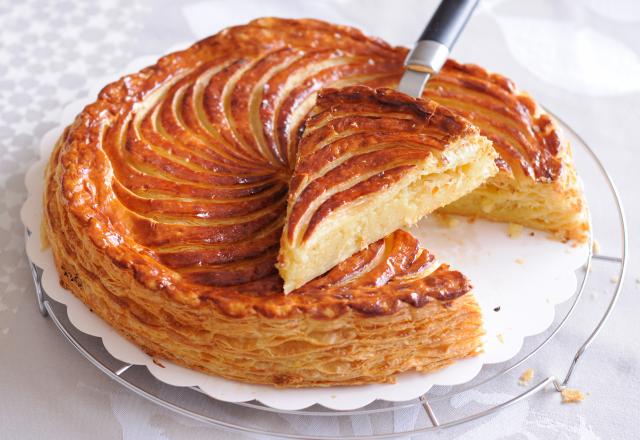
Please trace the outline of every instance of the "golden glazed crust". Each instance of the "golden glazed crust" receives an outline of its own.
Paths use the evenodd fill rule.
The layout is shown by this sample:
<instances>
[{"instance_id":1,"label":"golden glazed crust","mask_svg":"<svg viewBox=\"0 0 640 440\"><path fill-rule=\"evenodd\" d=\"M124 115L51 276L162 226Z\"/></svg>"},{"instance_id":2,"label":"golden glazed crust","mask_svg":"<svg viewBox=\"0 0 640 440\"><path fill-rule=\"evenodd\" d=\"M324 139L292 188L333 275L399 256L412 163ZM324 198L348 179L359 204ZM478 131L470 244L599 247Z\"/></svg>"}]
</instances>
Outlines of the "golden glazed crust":
<instances>
[{"instance_id":1,"label":"golden glazed crust","mask_svg":"<svg viewBox=\"0 0 640 440\"><path fill-rule=\"evenodd\" d=\"M435 102L416 99L390 89L375 89L359 85L320 91L311 117L306 120L289 189L287 214L278 259L279 272L283 279L285 292L298 288L373 242L398 229L409 227L429 213L458 199L479 186L498 171L495 162L497 155L489 140L479 135L478 130L466 121Z\"/></svg>"},{"instance_id":2,"label":"golden glazed crust","mask_svg":"<svg viewBox=\"0 0 640 440\"><path fill-rule=\"evenodd\" d=\"M301 125L315 101L315 91L326 85L387 82L398 75L404 52L350 29L312 20L263 19L224 31L185 50L162 58L157 64L105 87L94 104L87 106L60 138L47 168L43 227L63 283L98 315L153 356L169 359L191 368L237 380L283 386L321 386L393 381L396 373L409 370L429 371L478 352L482 330L479 310L465 276L438 263L407 233L398 231L371 246L295 293L285 296L274 266L285 213L285 199Z\"/></svg>"}]
</instances>

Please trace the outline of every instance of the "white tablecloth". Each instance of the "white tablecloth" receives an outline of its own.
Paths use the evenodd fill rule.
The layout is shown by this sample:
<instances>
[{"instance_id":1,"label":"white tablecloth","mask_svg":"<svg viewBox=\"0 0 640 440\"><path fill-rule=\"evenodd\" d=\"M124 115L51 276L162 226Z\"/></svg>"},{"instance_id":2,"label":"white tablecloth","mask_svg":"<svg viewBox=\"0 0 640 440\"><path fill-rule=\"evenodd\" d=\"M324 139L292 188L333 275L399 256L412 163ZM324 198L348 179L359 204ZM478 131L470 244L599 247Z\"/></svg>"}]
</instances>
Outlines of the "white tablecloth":
<instances>
[{"instance_id":1,"label":"white tablecloth","mask_svg":"<svg viewBox=\"0 0 640 440\"><path fill-rule=\"evenodd\" d=\"M39 138L52 126L62 105L87 94L88 79L118 71L133 57L161 54L177 43L196 40L227 26L261 16L313 17L356 26L396 44L410 45L434 9L436 1L326 0L311 2L250 0L194 2L112 0L102 1L0 1L0 438L15 439L45 438L150 439L245 438L237 434L219 431L162 409L129 392L96 370L37 312L34 290L25 254L19 211L25 197L24 172L37 156ZM572 126L596 150L620 188L629 219L631 251L638 249L640 149L636 133L640 124L640 1L541 1L484 0L452 54L461 61L474 62L507 75ZM546 391L493 416L438 434L439 438L471 439L526 438L632 439L640 437L640 353L638 315L640 308L640 266L633 255L624 292L613 318L585 356L572 382L590 395L579 405L562 405L557 394ZM569 326L530 365L535 369L564 372L574 351L593 326L610 292L615 266L596 265L592 283ZM491 404L505 398L500 389L489 392L471 391L450 401L452 409L473 403ZM354 419L349 426L319 426L317 434L364 434L377 424ZM404 411L382 422L403 430L415 423L416 414ZM604 253L616 253L615 242L606 224L597 238ZM614 218L592 206L598 217L614 223Z\"/></svg>"}]
</instances>

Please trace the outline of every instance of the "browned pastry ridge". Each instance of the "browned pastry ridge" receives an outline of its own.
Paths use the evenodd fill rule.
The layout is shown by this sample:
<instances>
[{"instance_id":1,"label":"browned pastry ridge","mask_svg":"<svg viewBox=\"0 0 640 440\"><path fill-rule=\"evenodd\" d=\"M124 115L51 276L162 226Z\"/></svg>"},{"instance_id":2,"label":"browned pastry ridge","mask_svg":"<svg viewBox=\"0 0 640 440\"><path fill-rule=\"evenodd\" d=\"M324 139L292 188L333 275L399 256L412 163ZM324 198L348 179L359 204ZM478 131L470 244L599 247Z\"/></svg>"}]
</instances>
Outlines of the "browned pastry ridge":
<instances>
[{"instance_id":1,"label":"browned pastry ridge","mask_svg":"<svg viewBox=\"0 0 640 440\"><path fill-rule=\"evenodd\" d=\"M477 352L482 331L480 313L465 276L440 264L408 234L398 231L358 253L322 277L286 296L274 267L285 216L287 190L303 122L314 105L316 92L325 86L342 87L357 83L373 87L393 87L401 74L406 49L393 47L353 29L317 21L266 18L225 30L183 51L165 56L154 65L104 87L96 101L85 108L57 142L46 173L43 231L52 250L62 283L108 323L153 356L165 358L188 367L235 380L284 386L320 386L394 381L394 374L409 370L430 371ZM568 147L561 143L551 120L529 100L514 92L509 82L476 68L449 63L425 93L471 118L494 143L502 156L501 167L517 181L545 182L553 186L572 173L570 163L563 161Z\"/></svg>"}]
</instances>

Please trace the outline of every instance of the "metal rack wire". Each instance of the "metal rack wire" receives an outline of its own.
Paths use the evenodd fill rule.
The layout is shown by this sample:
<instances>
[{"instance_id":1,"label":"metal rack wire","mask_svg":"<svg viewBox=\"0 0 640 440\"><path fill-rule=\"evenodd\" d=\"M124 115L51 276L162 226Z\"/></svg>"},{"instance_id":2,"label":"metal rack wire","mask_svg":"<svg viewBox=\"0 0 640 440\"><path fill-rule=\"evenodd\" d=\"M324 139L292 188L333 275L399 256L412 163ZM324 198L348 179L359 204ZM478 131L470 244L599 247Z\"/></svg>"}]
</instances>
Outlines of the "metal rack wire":
<instances>
[{"instance_id":1,"label":"metal rack wire","mask_svg":"<svg viewBox=\"0 0 640 440\"><path fill-rule=\"evenodd\" d=\"M618 231L621 242L620 255L594 255L590 252L585 268L581 271L577 292L570 301L557 307L555 320L551 327L540 335L529 337L519 355L510 361L496 365L485 365L480 375L468 384L433 390L413 401L396 403L377 401L361 409L349 411L337 411L315 406L304 410L286 411L270 408L257 402L229 403L218 401L203 394L198 388L174 387L156 380L145 367L125 363L114 358L106 351L100 339L81 333L68 320L65 307L48 297L41 284L42 271L31 263L39 309L42 315L50 317L59 330L79 352L101 371L128 389L149 400L172 411L218 428L254 434L299 439L329 439L338 437L329 435L323 436L313 435L291 429L274 428L282 418L292 417L299 421L314 418L332 418L341 419L357 416L381 416L416 407L424 409L424 420L412 429L400 432L384 432L373 434L347 436L341 435L341 439L386 438L423 433L457 426L495 413L550 387L559 392L568 386L582 356L597 336L609 318L622 290L627 265L628 245L626 220L622 204L615 185L605 168L593 150L565 124L561 124L578 142L606 182L610 196L617 210L618 220ZM439 408L445 401L468 390L494 386L495 382L532 358L549 343L569 319L587 287L592 262L618 266L617 282L613 287L611 298L600 320L576 352L568 369L561 375L548 375L542 380L523 391L519 390L509 399L485 409L457 413L455 417L448 417Z\"/></svg>"}]
</instances>

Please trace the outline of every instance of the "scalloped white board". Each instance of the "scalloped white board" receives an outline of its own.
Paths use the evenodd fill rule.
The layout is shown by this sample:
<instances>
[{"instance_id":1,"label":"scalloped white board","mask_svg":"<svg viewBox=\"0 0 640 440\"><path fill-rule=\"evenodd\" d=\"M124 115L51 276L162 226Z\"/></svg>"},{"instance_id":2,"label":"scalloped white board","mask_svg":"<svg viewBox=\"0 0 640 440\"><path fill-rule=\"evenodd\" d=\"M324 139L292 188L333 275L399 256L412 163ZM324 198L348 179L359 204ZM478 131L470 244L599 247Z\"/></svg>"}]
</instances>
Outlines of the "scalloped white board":
<instances>
[{"instance_id":1,"label":"scalloped white board","mask_svg":"<svg viewBox=\"0 0 640 440\"><path fill-rule=\"evenodd\" d=\"M279 389L268 386L247 384L210 376L164 361L161 366L101 320L71 293L60 286L51 251L41 249L40 230L44 167L58 137L84 105L83 100L69 104L61 113L60 125L45 134L41 143L41 160L30 168L26 176L26 184L29 194L21 212L22 222L33 233L27 240L27 253L32 262L43 269L42 284L48 295L55 300L66 305L70 321L82 332L101 338L107 351L116 358L129 363L146 366L158 380L177 386L197 386L205 393L219 400L233 402L257 400L268 406L283 410L303 409L316 403L338 411L360 408L375 400L404 401L419 397L435 385L455 385L471 381L480 371L483 364L504 362L516 355L522 346L524 337L543 332L553 323L556 305L569 299L576 291L576 270L586 263L589 252L588 245L576 247L547 239L546 234L525 229L519 237L511 238L507 235L507 225L478 220L471 223L462 218L454 228L443 227L429 217L410 230L440 261L447 262L470 278L483 312L486 333L483 353L476 357L463 360L435 373L406 373L399 375L395 384L321 388ZM132 72L154 62L152 56L133 60L125 71ZM104 79L96 82L95 92L110 81ZM499 313L493 310L499 306Z\"/></svg>"}]
</instances>

